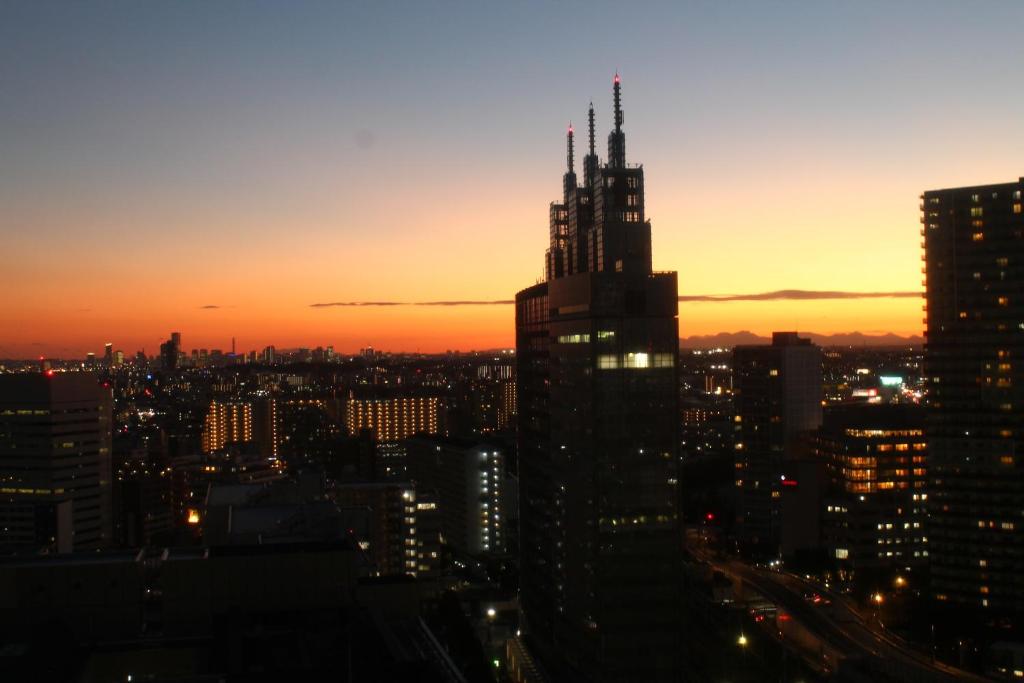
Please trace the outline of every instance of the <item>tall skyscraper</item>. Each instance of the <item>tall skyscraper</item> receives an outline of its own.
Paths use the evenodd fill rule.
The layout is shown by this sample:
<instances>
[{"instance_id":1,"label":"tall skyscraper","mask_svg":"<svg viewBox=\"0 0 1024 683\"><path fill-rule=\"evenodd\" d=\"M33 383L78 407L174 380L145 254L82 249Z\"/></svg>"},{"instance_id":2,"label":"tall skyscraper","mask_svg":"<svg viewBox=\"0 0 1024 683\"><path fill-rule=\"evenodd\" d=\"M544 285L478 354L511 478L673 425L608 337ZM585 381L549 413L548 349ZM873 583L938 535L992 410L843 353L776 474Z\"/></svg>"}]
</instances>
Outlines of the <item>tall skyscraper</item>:
<instances>
[{"instance_id":1,"label":"tall skyscraper","mask_svg":"<svg viewBox=\"0 0 1024 683\"><path fill-rule=\"evenodd\" d=\"M0 548L67 552L94 549L109 545L112 534L111 486L112 396L110 388L100 387L95 376L87 373L0 374Z\"/></svg>"},{"instance_id":2,"label":"tall skyscraper","mask_svg":"<svg viewBox=\"0 0 1024 683\"><path fill-rule=\"evenodd\" d=\"M584 184L578 184L574 168L574 130L569 127L562 201L551 205L545 281L516 294L517 374L521 556L521 603L526 644L557 680L620 681L677 680L681 669L680 567L683 536L678 482L677 281L675 272L653 272L651 261L651 226L644 214L643 167L626 165L620 79L614 76L614 129L608 139L608 163L601 165L596 154L593 105L589 113L589 152L584 158Z\"/></svg>"},{"instance_id":3,"label":"tall skyscraper","mask_svg":"<svg viewBox=\"0 0 1024 683\"><path fill-rule=\"evenodd\" d=\"M780 507L782 464L794 455L801 435L819 427L822 420L822 357L820 348L793 332L775 332L770 345L739 345L733 351L734 417L736 430L735 451L735 469L738 498L738 523L740 539L752 550L770 555L777 553L780 539Z\"/></svg>"},{"instance_id":4,"label":"tall skyscraper","mask_svg":"<svg viewBox=\"0 0 1024 683\"><path fill-rule=\"evenodd\" d=\"M925 369L929 382L926 432L929 446L929 546L933 592L936 599L994 613L1024 613L1024 516L1024 366L1024 214L1022 208L1023 177L1018 182L924 192L922 200L927 295Z\"/></svg>"},{"instance_id":5,"label":"tall skyscraper","mask_svg":"<svg viewBox=\"0 0 1024 683\"><path fill-rule=\"evenodd\" d=\"M180 332L172 332L170 339L160 345L160 354L164 370L175 370L178 366L179 355L181 351L181 336Z\"/></svg>"}]
</instances>

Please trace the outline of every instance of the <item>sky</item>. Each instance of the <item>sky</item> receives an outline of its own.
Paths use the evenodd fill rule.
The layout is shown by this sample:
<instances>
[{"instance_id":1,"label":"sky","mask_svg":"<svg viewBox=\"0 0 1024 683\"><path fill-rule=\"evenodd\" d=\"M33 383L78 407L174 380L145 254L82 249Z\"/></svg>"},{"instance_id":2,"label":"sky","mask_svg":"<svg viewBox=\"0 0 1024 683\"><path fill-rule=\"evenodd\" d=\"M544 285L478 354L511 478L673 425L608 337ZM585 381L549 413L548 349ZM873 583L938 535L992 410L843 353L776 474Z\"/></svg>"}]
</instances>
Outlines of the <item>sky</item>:
<instances>
[{"instance_id":1,"label":"sky","mask_svg":"<svg viewBox=\"0 0 1024 683\"><path fill-rule=\"evenodd\" d=\"M643 163L656 269L678 271L681 296L751 295L782 290L912 293L922 291L918 196L926 189L1011 181L1024 175L1023 3L1017 2L598 2L12 2L0 3L0 357L81 356L111 341L119 350L154 352L172 330L182 332L184 348L262 349L267 344L419 351L513 346L514 311L510 304L321 306L317 303L505 302L542 275L549 203L560 196L566 125L584 123L589 100L595 102L601 157L611 118L611 79L622 74L627 162ZM795 329L814 332L921 333L921 298L838 298L800 297L680 302L680 335Z\"/></svg>"}]
</instances>

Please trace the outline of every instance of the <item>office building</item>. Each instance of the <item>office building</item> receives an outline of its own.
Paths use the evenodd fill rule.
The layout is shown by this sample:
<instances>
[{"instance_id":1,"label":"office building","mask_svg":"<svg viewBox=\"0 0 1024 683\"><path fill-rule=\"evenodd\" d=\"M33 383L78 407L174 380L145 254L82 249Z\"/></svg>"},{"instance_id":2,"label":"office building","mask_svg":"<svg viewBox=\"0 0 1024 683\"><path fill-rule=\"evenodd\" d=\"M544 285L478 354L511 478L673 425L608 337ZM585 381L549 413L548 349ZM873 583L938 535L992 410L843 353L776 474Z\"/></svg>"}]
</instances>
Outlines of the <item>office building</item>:
<instances>
[{"instance_id":1,"label":"office building","mask_svg":"<svg viewBox=\"0 0 1024 683\"><path fill-rule=\"evenodd\" d=\"M821 514L823 543L828 556L849 569L900 569L927 564L929 552L926 525L928 447L924 435L924 410L916 404L895 405L856 405L831 408L824 413L824 422L812 438L814 457L825 466L829 483Z\"/></svg>"},{"instance_id":2,"label":"office building","mask_svg":"<svg viewBox=\"0 0 1024 683\"><path fill-rule=\"evenodd\" d=\"M507 534L508 518L504 513L505 465L501 449L488 443L465 439L424 435L406 440L408 472L418 488L436 492L444 537L456 552L465 555L500 554L505 550Z\"/></svg>"},{"instance_id":3,"label":"office building","mask_svg":"<svg viewBox=\"0 0 1024 683\"><path fill-rule=\"evenodd\" d=\"M521 553L521 603L524 643L558 680L619 681L675 681L681 676L682 648L680 594L682 525L678 483L677 274L652 270L651 225L645 216L643 167L626 163L620 80L614 79L614 129L608 138L608 163L601 165L596 154L593 106L589 115L589 147L581 186L574 171L574 130L569 128L562 200L550 207L550 246L546 255L546 280L516 294L516 357Z\"/></svg>"},{"instance_id":4,"label":"office building","mask_svg":"<svg viewBox=\"0 0 1024 683\"><path fill-rule=\"evenodd\" d=\"M110 544L112 536L111 469L111 414L113 401L110 389L99 386L96 376L86 373L0 374L0 547L11 550L67 552L100 548Z\"/></svg>"},{"instance_id":5,"label":"office building","mask_svg":"<svg viewBox=\"0 0 1024 683\"><path fill-rule=\"evenodd\" d=\"M989 613L1016 614L1024 613L1024 517L1024 447L1024 214L1022 208L1023 178L1012 183L929 191L921 196L927 295L925 369L928 382L926 431L929 451L929 544L933 596L943 603L974 607Z\"/></svg>"},{"instance_id":6,"label":"office building","mask_svg":"<svg viewBox=\"0 0 1024 683\"><path fill-rule=\"evenodd\" d=\"M775 332L770 345L740 345L733 350L733 382L735 437L735 475L737 491L737 522L740 539L749 552L774 556L779 550L781 522L780 516L781 480L784 461L796 457L801 436L819 427L822 417L822 358L820 348L793 332Z\"/></svg>"}]
</instances>

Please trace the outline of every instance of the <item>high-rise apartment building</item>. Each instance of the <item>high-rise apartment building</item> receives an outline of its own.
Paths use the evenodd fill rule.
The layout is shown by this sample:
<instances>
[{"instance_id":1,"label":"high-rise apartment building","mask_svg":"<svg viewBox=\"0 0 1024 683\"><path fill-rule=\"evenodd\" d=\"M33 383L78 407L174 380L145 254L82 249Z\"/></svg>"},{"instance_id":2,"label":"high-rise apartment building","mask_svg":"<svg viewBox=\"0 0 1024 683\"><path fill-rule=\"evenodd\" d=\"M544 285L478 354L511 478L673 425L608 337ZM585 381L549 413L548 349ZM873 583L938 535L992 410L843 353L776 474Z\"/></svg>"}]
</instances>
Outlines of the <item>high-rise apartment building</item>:
<instances>
[{"instance_id":1,"label":"high-rise apartment building","mask_svg":"<svg viewBox=\"0 0 1024 683\"><path fill-rule=\"evenodd\" d=\"M752 551L773 554L778 550L781 529L780 508L782 467L785 460L794 456L801 436L819 426L822 419L822 358L820 348L793 332L775 332L770 345L739 345L733 351L733 377L735 437L735 472L738 501L737 521L740 538Z\"/></svg>"},{"instance_id":2,"label":"high-rise apartment building","mask_svg":"<svg viewBox=\"0 0 1024 683\"><path fill-rule=\"evenodd\" d=\"M927 432L930 459L929 542L933 594L937 600L1001 614L1024 612L1024 516L1024 334L1024 180L1011 183L929 191L921 199L927 295L925 370L929 382Z\"/></svg>"},{"instance_id":3,"label":"high-rise apartment building","mask_svg":"<svg viewBox=\"0 0 1024 683\"><path fill-rule=\"evenodd\" d=\"M525 643L557 680L620 681L676 681L682 668L680 591L682 532L678 475L678 298L676 272L653 272L651 258L651 225L645 216L643 167L626 163L619 76L614 79L614 128L608 139L608 163L600 165L595 148L594 109L589 112L589 147L581 186L574 171L574 130L569 128L562 200L551 205L545 280L516 294L518 433L521 553L521 601Z\"/></svg>"},{"instance_id":4,"label":"high-rise apartment building","mask_svg":"<svg viewBox=\"0 0 1024 683\"><path fill-rule=\"evenodd\" d=\"M434 578L438 577L440 562L440 527L436 502L432 493L418 491L416 487L406 482L357 482L337 485L334 490L335 501L343 508L365 508L370 513L369 537L359 545L367 554L378 574L383 576L407 574L415 577Z\"/></svg>"},{"instance_id":5,"label":"high-rise apartment building","mask_svg":"<svg viewBox=\"0 0 1024 683\"><path fill-rule=\"evenodd\" d=\"M503 500L505 486L504 459L501 449L489 443L466 439L423 435L406 440L408 472L418 488L436 491L442 530L447 542L459 553L470 555L503 553L506 545L508 521Z\"/></svg>"},{"instance_id":6,"label":"high-rise apartment building","mask_svg":"<svg viewBox=\"0 0 1024 683\"><path fill-rule=\"evenodd\" d=\"M0 547L68 552L100 548L110 544L112 535L111 482L112 400L111 389L100 387L95 376L87 373L0 374Z\"/></svg>"},{"instance_id":7,"label":"high-rise apartment building","mask_svg":"<svg viewBox=\"0 0 1024 683\"><path fill-rule=\"evenodd\" d=\"M203 450L208 453L222 449L228 444L249 442L253 441L253 408L251 403L245 402L225 402L216 400L211 402L206 418L202 436Z\"/></svg>"},{"instance_id":8,"label":"high-rise apartment building","mask_svg":"<svg viewBox=\"0 0 1024 683\"><path fill-rule=\"evenodd\" d=\"M400 441L418 433L438 434L441 400L438 396L419 395L367 396L360 397L353 395L348 398L346 405L346 424L350 435L355 435L365 428L371 430L377 442L386 443Z\"/></svg>"}]
</instances>

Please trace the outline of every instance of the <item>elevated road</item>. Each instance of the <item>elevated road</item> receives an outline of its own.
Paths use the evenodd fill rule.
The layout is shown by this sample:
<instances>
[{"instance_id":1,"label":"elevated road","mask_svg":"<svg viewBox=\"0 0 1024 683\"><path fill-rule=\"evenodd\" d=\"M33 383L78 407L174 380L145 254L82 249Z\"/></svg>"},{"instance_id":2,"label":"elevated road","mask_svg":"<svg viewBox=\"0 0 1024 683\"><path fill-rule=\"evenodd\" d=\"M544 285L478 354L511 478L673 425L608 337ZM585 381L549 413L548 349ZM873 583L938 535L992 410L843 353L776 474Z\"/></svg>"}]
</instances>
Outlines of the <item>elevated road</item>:
<instances>
[{"instance_id":1,"label":"elevated road","mask_svg":"<svg viewBox=\"0 0 1024 683\"><path fill-rule=\"evenodd\" d=\"M817 642L818 660L816 669L827 671L842 667L845 661L880 677L887 677L891 680L926 683L992 683L989 679L936 662L929 656L911 648L885 629L872 615L863 615L850 605L847 599L794 575L751 566L736 560L715 558L697 547L694 555L733 580L734 584L753 591L773 603ZM816 604L805 597L811 592L830 598ZM808 661L808 653L805 647L795 652ZM782 644L797 649L795 642L784 639Z\"/></svg>"}]
</instances>

